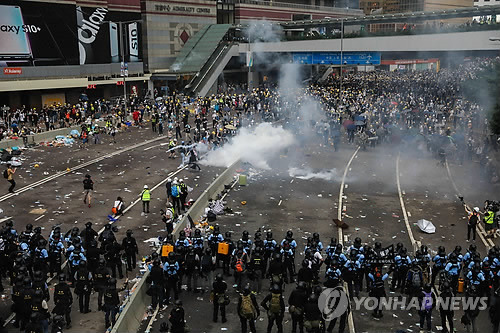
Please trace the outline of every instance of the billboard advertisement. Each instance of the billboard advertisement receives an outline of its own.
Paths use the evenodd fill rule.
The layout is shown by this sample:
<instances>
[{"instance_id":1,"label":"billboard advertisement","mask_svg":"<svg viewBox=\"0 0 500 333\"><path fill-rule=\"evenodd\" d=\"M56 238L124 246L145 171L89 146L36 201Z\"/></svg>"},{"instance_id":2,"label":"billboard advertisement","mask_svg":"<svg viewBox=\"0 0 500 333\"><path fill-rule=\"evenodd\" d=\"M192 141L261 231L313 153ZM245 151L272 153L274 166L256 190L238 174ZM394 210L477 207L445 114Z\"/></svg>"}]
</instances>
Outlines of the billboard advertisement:
<instances>
[{"instance_id":1,"label":"billboard advertisement","mask_svg":"<svg viewBox=\"0 0 500 333\"><path fill-rule=\"evenodd\" d=\"M33 66L48 65L69 65L77 63L77 45L74 36L75 28L74 5L43 3L6 0L0 6L0 64L4 67L8 65L12 67L29 65Z\"/></svg>"},{"instance_id":2,"label":"billboard advertisement","mask_svg":"<svg viewBox=\"0 0 500 333\"><path fill-rule=\"evenodd\" d=\"M99 8L79 7L76 7L76 15L79 57L79 64L119 63L121 60L121 53L125 54L125 61L130 62L135 62L140 61L141 57L140 50L140 13L112 12L105 8Z\"/></svg>"},{"instance_id":3,"label":"billboard advertisement","mask_svg":"<svg viewBox=\"0 0 500 333\"><path fill-rule=\"evenodd\" d=\"M69 4L42 3L38 2L3 0L0 6L0 67L44 66L49 65L72 65L95 64L120 63L122 51L126 62L139 62L142 58L140 13L111 11L103 7L82 7Z\"/></svg>"}]
</instances>

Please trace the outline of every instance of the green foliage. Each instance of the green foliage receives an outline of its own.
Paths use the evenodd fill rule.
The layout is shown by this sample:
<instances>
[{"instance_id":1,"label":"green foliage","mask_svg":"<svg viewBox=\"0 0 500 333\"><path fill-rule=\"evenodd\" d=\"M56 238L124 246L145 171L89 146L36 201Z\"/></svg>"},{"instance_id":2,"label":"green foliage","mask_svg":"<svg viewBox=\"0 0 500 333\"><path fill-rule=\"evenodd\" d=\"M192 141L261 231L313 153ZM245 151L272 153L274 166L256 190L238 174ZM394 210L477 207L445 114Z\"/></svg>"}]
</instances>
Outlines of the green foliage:
<instances>
[{"instance_id":1,"label":"green foliage","mask_svg":"<svg viewBox=\"0 0 500 333\"><path fill-rule=\"evenodd\" d=\"M490 126L491 129L494 134L500 134L500 63L496 61L493 65L485 67L482 71L478 72L476 78L464 81L463 89L465 97L477 103L486 111Z\"/></svg>"}]
</instances>

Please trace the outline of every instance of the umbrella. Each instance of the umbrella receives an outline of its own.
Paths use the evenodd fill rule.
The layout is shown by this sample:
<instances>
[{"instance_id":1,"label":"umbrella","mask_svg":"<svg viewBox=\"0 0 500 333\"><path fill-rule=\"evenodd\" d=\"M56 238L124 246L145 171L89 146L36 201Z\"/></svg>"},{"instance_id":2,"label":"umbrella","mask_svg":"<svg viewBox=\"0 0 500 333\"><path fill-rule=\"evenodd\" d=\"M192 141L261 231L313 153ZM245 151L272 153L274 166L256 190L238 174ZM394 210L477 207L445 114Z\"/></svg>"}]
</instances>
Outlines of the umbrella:
<instances>
[{"instance_id":1,"label":"umbrella","mask_svg":"<svg viewBox=\"0 0 500 333\"><path fill-rule=\"evenodd\" d=\"M355 123L351 120L345 120L343 124L344 128L346 128L350 125L354 124Z\"/></svg>"},{"instance_id":2,"label":"umbrella","mask_svg":"<svg viewBox=\"0 0 500 333\"><path fill-rule=\"evenodd\" d=\"M229 124L225 126L226 129L235 130L236 130L236 127L230 124Z\"/></svg>"},{"instance_id":3,"label":"umbrella","mask_svg":"<svg viewBox=\"0 0 500 333\"><path fill-rule=\"evenodd\" d=\"M434 225L430 221L423 219L421 219L417 221L417 225L423 232L428 233L430 234L435 233L436 229Z\"/></svg>"}]
</instances>

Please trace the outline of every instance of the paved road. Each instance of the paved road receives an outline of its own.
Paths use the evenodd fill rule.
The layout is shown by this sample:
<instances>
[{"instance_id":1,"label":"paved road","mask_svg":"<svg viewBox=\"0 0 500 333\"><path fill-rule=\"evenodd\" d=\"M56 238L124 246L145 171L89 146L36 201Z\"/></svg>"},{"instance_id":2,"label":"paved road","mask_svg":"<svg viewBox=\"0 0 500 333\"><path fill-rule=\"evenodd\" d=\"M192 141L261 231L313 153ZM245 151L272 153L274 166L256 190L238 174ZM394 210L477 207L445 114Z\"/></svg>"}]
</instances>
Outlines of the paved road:
<instances>
[{"instance_id":1,"label":"paved road","mask_svg":"<svg viewBox=\"0 0 500 333\"><path fill-rule=\"evenodd\" d=\"M444 245L449 253L459 243L464 249L469 245L465 241L466 223L464 210L449 179L446 168L438 166L435 160L426 154L391 146L383 146L358 152L347 171L344 185L342 209L345 213L344 220L350 227L344 231L345 246L350 245L357 236L371 245L377 240L384 246L401 241L410 251L414 248L408 233L413 233L413 238L435 251L439 245ZM239 239L243 230L248 230L252 236L256 229L272 230L274 238L281 241L287 230L292 229L299 246L298 258L302 258L306 238L314 232L319 232L325 247L331 238L339 234L331 219L337 217L338 197L344 170L356 147L346 146L338 152L333 152L328 148L307 146L300 149L290 149L287 156L282 155L271 163L273 169L264 171L250 169L249 186L236 188L227 196L228 206L239 214L219 217L217 222L223 231L233 231L233 240ZM237 292L230 290L232 302L228 307L228 322L224 324L211 322L212 305L209 301L208 286L204 295L183 292L180 298L184 301L187 322L193 332L239 331L239 322L236 312ZM353 311L354 332L393 332L398 329L419 332L417 311L402 311L386 312L382 320L374 320L368 311ZM307 168L332 178L328 180L313 178L307 180L291 177L288 172L289 166L301 169ZM474 205L488 194L480 190L481 183L461 183L467 179L458 176L457 183L466 188ZM430 220L438 227L436 233L431 235L422 233L415 224L421 217ZM466 173L472 178L476 169L473 165L460 166L450 165L453 174ZM170 308L153 319L151 332L158 332L159 325L167 318ZM480 313L478 328L482 331L490 329L487 313ZM257 322L257 332L265 332L267 319L264 314ZM459 332L465 331L460 323L461 312L455 315L455 326ZM481 254L485 255L486 247L479 238L476 243ZM290 315L285 315L285 331L291 331ZM258 301L262 300L270 283L264 281L264 291L257 296ZM398 191L396 170L399 166L401 192ZM408 225L404 220L400 195L408 217ZM436 312L433 318L433 328L441 322ZM295 285L291 284L286 287L286 298ZM233 277L226 277L229 286L233 284ZM149 319L139 331L144 331ZM368 296L364 290L360 296ZM241 205L242 200L247 201L246 205ZM398 292L389 295L398 296Z\"/></svg>"}]
</instances>

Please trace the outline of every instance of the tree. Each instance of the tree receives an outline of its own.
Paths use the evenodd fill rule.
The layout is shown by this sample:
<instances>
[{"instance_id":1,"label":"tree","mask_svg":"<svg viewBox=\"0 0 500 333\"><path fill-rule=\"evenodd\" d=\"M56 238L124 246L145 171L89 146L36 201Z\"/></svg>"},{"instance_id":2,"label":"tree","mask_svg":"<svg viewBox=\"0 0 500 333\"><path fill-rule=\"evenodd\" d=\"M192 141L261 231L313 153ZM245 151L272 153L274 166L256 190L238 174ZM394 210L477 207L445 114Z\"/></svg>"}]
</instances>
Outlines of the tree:
<instances>
[{"instance_id":1,"label":"tree","mask_svg":"<svg viewBox=\"0 0 500 333\"><path fill-rule=\"evenodd\" d=\"M470 100L478 104L486 111L486 115L489 122L490 128L493 133L499 135L500 133L500 62L497 61L485 67L477 73L475 78L464 81L463 90L466 97Z\"/></svg>"}]
</instances>

